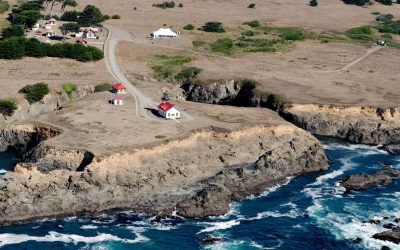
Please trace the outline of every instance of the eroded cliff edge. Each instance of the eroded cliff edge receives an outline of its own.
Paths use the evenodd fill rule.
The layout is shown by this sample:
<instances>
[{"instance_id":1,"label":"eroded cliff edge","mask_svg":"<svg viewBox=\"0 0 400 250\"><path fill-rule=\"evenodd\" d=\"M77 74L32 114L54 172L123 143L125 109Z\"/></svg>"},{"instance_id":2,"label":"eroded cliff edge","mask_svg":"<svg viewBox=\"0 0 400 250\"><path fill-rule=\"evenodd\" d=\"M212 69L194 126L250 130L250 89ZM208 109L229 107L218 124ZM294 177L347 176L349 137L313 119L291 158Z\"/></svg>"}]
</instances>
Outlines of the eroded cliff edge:
<instances>
[{"instance_id":1,"label":"eroded cliff edge","mask_svg":"<svg viewBox=\"0 0 400 250\"><path fill-rule=\"evenodd\" d=\"M42 169L40 159L52 159L45 154L35 163L22 163L16 166L15 170L0 178L0 224L8 224L41 218L83 214L93 214L105 211L127 209L148 214L170 215L175 209L178 214L189 217L199 217L225 214L229 209L230 202L261 191L268 187L284 180L288 177L323 170L328 168L328 161L321 145L311 134L290 124L272 125L255 125L235 131L223 131L212 129L197 131L187 138L150 148L115 154L105 157L94 157L93 161L83 168ZM74 154L70 154L62 159L75 158ZM50 150L50 156L55 154Z\"/></svg>"}]
</instances>

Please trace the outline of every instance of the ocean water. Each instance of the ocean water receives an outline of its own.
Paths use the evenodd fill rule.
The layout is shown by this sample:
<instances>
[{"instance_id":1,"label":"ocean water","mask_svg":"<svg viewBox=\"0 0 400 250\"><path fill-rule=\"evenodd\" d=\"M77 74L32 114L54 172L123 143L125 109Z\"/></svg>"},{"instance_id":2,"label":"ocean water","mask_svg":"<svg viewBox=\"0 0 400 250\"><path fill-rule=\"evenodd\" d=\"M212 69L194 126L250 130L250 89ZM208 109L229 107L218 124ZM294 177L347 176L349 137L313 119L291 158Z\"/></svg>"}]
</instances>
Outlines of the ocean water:
<instances>
[{"instance_id":1,"label":"ocean water","mask_svg":"<svg viewBox=\"0 0 400 250\"><path fill-rule=\"evenodd\" d=\"M259 196L250 197L238 203L232 204L230 213L220 217L194 220L172 217L159 223L151 222L151 218L131 213L123 213L88 219L78 218L71 218L56 220L44 220L17 226L0 227L0 248L5 249L380 249L384 245L400 250L399 245L372 239L371 235L386 230L380 226L363 222L371 219L396 218L400 217L400 181L386 187L379 187L357 193L345 194L338 184L340 178L348 174L377 171L389 163L399 169L400 159L374 147L348 144L341 141L323 141L325 149L332 163L331 168L327 171L288 179L286 183L269 189ZM199 240L207 235L223 238L220 243L209 245L202 245ZM11 155L2 154L0 162ZM357 239L362 241L358 243L353 239Z\"/></svg>"}]
</instances>

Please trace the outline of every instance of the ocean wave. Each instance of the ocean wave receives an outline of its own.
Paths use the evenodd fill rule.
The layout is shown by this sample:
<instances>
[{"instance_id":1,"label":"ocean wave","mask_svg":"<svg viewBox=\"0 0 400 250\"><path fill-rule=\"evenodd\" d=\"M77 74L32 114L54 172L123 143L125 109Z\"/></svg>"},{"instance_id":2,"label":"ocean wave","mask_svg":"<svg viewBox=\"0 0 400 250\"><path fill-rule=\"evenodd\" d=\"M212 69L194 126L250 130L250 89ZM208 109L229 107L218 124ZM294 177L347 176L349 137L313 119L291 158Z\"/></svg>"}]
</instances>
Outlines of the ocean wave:
<instances>
[{"instance_id":1,"label":"ocean wave","mask_svg":"<svg viewBox=\"0 0 400 250\"><path fill-rule=\"evenodd\" d=\"M98 226L90 225L84 225L80 227L80 229L87 230L99 229L98 228Z\"/></svg>"},{"instance_id":2,"label":"ocean wave","mask_svg":"<svg viewBox=\"0 0 400 250\"><path fill-rule=\"evenodd\" d=\"M364 155L384 154L388 156L388 152L382 149L381 150L382 145L373 146L362 144L348 144L334 143L330 143L322 146L324 149L333 150L339 150L358 151L363 151L359 153L361 153Z\"/></svg>"},{"instance_id":3,"label":"ocean wave","mask_svg":"<svg viewBox=\"0 0 400 250\"><path fill-rule=\"evenodd\" d=\"M245 198L251 200L253 199L256 199L261 197L265 197L272 193L276 191L280 188L289 184L293 178L294 177L287 177L285 182L276 185L268 188L260 194L258 195L251 195Z\"/></svg>"},{"instance_id":4,"label":"ocean wave","mask_svg":"<svg viewBox=\"0 0 400 250\"><path fill-rule=\"evenodd\" d=\"M231 221L213 222L204 222L198 223L204 225L209 225L209 227L207 227L199 231L197 234L204 233L212 232L214 231L223 230L231 228L240 224L240 221L238 220L231 220Z\"/></svg>"},{"instance_id":5,"label":"ocean wave","mask_svg":"<svg viewBox=\"0 0 400 250\"><path fill-rule=\"evenodd\" d=\"M280 249L284 243L282 240L277 237L273 235L267 235L265 236L271 237L276 239L277 243L275 246L267 247L260 244L254 241L251 241L249 245L249 246L259 249L268 249L266 250L271 249L271 250L274 249Z\"/></svg>"},{"instance_id":6,"label":"ocean wave","mask_svg":"<svg viewBox=\"0 0 400 250\"><path fill-rule=\"evenodd\" d=\"M0 175L3 174L7 173L8 171L4 169L0 169Z\"/></svg>"},{"instance_id":7,"label":"ocean wave","mask_svg":"<svg viewBox=\"0 0 400 250\"><path fill-rule=\"evenodd\" d=\"M231 241L224 241L218 242L214 244L209 245L202 247L205 249L218 250L222 250L231 249L236 247L245 245L246 243L246 241L242 240L233 240Z\"/></svg>"},{"instance_id":8,"label":"ocean wave","mask_svg":"<svg viewBox=\"0 0 400 250\"><path fill-rule=\"evenodd\" d=\"M127 239L123 239L113 235L103 233L96 236L88 237L90 236L83 236L72 234L64 234L52 231L50 231L47 235L43 236L32 236L25 234L16 234L8 233L0 234L0 247L3 247L7 245L18 244L29 241L44 242L60 242L76 244L81 243L91 244L96 243L108 241L117 241L131 244L136 243L143 241L143 238L137 238L133 240Z\"/></svg>"},{"instance_id":9,"label":"ocean wave","mask_svg":"<svg viewBox=\"0 0 400 250\"><path fill-rule=\"evenodd\" d=\"M257 213L258 214L254 217L251 217L244 220L250 220L248 221L254 220L258 220L270 217L276 218L285 217L292 218L296 218L300 216L300 213L296 207L295 209L291 209L290 211L286 213L282 213L275 211L268 211Z\"/></svg>"}]
</instances>

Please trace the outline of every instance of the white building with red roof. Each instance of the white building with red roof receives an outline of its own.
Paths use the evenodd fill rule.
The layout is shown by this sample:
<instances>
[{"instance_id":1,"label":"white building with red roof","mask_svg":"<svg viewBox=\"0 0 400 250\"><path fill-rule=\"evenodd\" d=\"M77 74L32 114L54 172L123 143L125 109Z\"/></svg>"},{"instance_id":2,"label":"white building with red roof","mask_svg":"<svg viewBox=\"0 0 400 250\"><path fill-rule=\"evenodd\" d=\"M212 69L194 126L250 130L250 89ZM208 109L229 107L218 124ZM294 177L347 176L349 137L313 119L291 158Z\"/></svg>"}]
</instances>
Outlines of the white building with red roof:
<instances>
[{"instance_id":1,"label":"white building with red roof","mask_svg":"<svg viewBox=\"0 0 400 250\"><path fill-rule=\"evenodd\" d=\"M179 111L175 108L173 104L172 104L168 101L163 101L162 103L157 106L158 107L158 111L161 116L167 119L179 119L180 117L181 116Z\"/></svg>"},{"instance_id":2,"label":"white building with red roof","mask_svg":"<svg viewBox=\"0 0 400 250\"><path fill-rule=\"evenodd\" d=\"M125 86L124 85L120 83L115 83L117 84L112 85L112 92L116 93L117 94L126 94L126 90L127 90Z\"/></svg>"}]
</instances>

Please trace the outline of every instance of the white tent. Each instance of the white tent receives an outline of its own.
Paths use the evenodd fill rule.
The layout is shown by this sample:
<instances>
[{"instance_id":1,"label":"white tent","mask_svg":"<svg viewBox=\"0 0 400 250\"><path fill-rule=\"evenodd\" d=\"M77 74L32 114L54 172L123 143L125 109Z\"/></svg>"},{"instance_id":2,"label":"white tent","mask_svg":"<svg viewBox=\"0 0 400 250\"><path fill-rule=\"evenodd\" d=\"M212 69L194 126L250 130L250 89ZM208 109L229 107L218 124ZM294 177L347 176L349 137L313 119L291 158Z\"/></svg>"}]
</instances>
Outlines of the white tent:
<instances>
[{"instance_id":1,"label":"white tent","mask_svg":"<svg viewBox=\"0 0 400 250\"><path fill-rule=\"evenodd\" d=\"M173 32L171 29L167 28L161 28L158 30L150 33L151 38L155 39L160 38L176 38L178 36L177 33Z\"/></svg>"}]
</instances>

